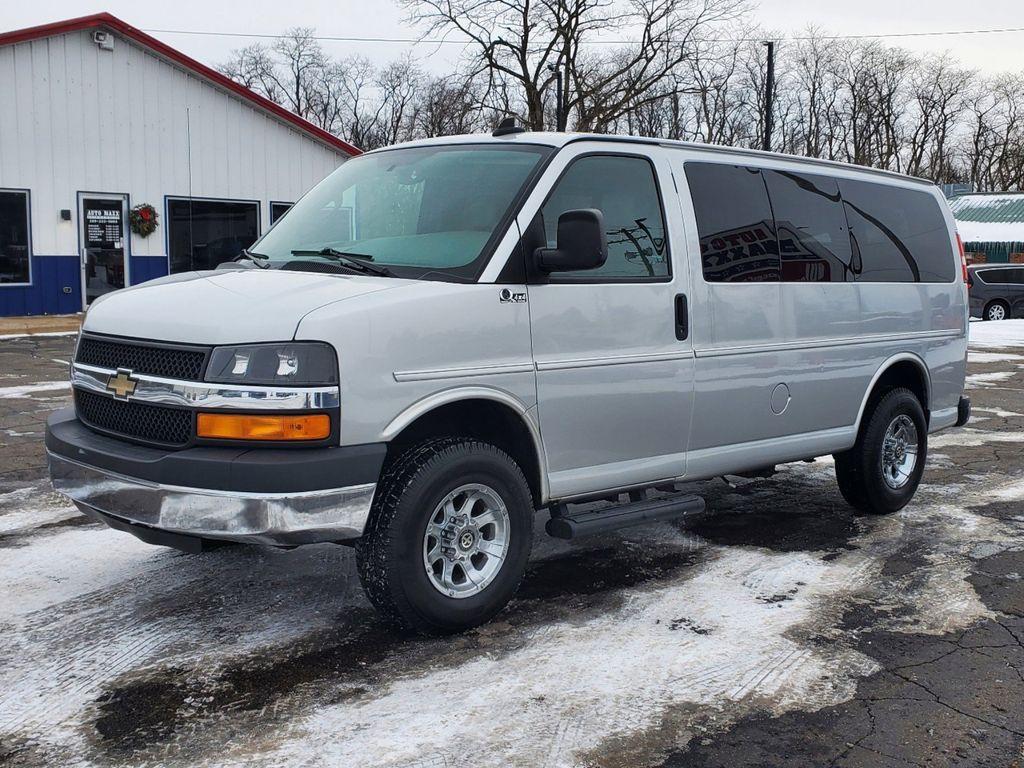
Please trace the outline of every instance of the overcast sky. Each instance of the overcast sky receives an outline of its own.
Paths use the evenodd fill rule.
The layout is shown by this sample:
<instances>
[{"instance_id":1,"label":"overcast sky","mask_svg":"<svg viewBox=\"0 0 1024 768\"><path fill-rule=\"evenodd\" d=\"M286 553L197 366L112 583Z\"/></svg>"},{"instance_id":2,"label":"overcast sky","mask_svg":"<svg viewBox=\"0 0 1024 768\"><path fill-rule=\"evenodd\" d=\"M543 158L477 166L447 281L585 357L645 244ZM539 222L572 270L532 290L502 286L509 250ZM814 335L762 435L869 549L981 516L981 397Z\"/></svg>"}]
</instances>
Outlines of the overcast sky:
<instances>
[{"instance_id":1,"label":"overcast sky","mask_svg":"<svg viewBox=\"0 0 1024 768\"><path fill-rule=\"evenodd\" d=\"M125 1L39 0L31 3L0 0L0 30L15 29L106 10L135 26L148 30L188 30L233 33L277 33L291 26L312 26L322 35L373 37L414 37L417 31L402 21L402 12L388 0L249 0L222 4L208 0L179 0L151 4ZM788 34L798 34L811 23L836 34L871 34L1024 27L1024 2L1017 0L759 0L752 17L766 27ZM1024 71L1024 32L898 39L888 41L918 52L948 50L968 66L987 72ZM460 46L412 46L401 43L358 43L324 42L324 47L336 57L358 52L376 61L390 60L411 49L429 70L445 72L458 54ZM254 41L246 37L198 36L153 31L155 36L209 65L225 60L231 50Z\"/></svg>"}]
</instances>

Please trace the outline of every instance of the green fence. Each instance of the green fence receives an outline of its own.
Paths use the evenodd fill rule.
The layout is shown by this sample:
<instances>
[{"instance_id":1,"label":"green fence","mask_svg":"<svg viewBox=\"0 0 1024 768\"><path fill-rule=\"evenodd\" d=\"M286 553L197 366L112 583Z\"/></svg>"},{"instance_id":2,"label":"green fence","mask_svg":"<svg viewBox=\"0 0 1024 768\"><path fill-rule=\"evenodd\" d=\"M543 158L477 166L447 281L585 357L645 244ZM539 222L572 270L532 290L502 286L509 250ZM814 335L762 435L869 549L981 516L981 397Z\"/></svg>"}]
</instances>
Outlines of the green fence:
<instances>
[{"instance_id":1,"label":"green fence","mask_svg":"<svg viewBox=\"0 0 1024 768\"><path fill-rule=\"evenodd\" d=\"M987 263L1005 263L1009 261L1009 255L1012 253L1024 253L1024 242L966 242L964 245L965 251L975 253L985 253Z\"/></svg>"}]
</instances>

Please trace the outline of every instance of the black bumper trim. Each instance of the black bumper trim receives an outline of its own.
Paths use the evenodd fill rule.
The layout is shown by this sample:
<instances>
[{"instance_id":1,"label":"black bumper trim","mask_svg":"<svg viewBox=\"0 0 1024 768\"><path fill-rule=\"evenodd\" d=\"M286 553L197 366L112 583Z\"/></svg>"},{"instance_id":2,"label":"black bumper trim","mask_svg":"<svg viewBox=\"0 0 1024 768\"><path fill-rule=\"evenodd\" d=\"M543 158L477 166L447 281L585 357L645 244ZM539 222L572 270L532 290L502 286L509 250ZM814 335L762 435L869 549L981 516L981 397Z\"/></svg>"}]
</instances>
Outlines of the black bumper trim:
<instances>
[{"instance_id":1,"label":"black bumper trim","mask_svg":"<svg viewBox=\"0 0 1024 768\"><path fill-rule=\"evenodd\" d=\"M166 546L190 554L197 554L223 545L222 543L174 532L166 531L125 520L102 512L90 506L80 503L75 504L85 516L102 523L115 530L129 533L145 543L160 546Z\"/></svg>"},{"instance_id":2,"label":"black bumper trim","mask_svg":"<svg viewBox=\"0 0 1024 768\"><path fill-rule=\"evenodd\" d=\"M210 447L201 447L173 450L138 445L93 432L77 419L73 407L55 411L47 421L45 445L50 452L77 462L113 473L164 485L253 493L285 493L324 490L377 482L388 449L385 443L295 449Z\"/></svg>"}]
</instances>

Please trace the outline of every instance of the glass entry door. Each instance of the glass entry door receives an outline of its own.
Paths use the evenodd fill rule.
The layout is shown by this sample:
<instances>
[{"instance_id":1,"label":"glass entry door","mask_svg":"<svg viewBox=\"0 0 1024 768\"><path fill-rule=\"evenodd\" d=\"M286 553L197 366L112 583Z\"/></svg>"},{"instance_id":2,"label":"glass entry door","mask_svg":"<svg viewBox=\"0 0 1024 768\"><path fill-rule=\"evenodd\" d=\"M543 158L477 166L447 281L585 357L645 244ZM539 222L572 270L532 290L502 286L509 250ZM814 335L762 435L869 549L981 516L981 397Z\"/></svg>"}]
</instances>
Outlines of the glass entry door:
<instances>
[{"instance_id":1,"label":"glass entry door","mask_svg":"<svg viewBox=\"0 0 1024 768\"><path fill-rule=\"evenodd\" d=\"M83 278L83 294L86 307L103 294L124 287L126 283L127 201L123 195L81 195L80 200L80 217Z\"/></svg>"}]
</instances>

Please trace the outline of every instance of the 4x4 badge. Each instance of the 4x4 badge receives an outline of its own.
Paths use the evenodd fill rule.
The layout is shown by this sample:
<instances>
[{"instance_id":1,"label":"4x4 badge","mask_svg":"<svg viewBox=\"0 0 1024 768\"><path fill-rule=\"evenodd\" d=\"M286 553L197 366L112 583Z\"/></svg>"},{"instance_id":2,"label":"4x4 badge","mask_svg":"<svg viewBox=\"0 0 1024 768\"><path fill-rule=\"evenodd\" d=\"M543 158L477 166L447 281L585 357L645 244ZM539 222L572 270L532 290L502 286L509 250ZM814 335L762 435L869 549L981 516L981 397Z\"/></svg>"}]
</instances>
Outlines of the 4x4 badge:
<instances>
[{"instance_id":1,"label":"4x4 badge","mask_svg":"<svg viewBox=\"0 0 1024 768\"><path fill-rule=\"evenodd\" d=\"M501 303L526 303L527 299L527 295L526 292L514 292L511 290L506 288L501 290L499 297Z\"/></svg>"},{"instance_id":2,"label":"4x4 badge","mask_svg":"<svg viewBox=\"0 0 1024 768\"><path fill-rule=\"evenodd\" d=\"M106 389L113 393L115 399L124 400L128 400L130 395L134 393L138 382L132 376L132 371L128 369L119 368L116 373L110 376L106 384Z\"/></svg>"}]
</instances>

